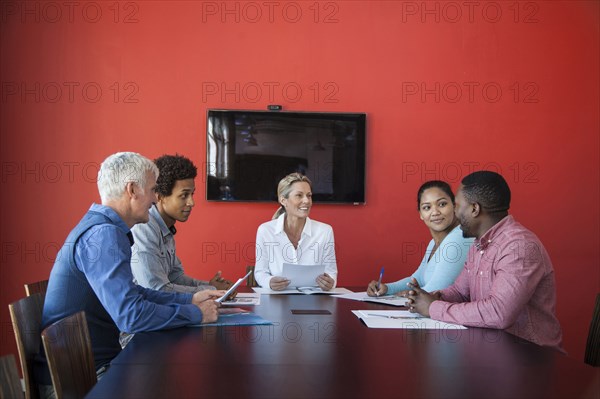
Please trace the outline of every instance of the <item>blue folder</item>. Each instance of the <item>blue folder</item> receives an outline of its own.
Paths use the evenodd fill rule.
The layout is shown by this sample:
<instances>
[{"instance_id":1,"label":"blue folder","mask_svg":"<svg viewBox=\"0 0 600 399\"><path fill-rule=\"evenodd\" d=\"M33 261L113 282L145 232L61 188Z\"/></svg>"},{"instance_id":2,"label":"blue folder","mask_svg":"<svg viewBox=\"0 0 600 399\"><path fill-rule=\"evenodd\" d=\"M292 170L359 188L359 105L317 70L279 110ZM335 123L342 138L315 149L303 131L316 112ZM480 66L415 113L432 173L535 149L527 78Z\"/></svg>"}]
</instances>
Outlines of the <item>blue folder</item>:
<instances>
[{"instance_id":1,"label":"blue folder","mask_svg":"<svg viewBox=\"0 0 600 399\"><path fill-rule=\"evenodd\" d=\"M273 323L269 321L254 313L248 312L243 313L225 314L220 315L215 323L199 324L193 325L193 327L216 326L239 326L262 325L272 325Z\"/></svg>"}]
</instances>

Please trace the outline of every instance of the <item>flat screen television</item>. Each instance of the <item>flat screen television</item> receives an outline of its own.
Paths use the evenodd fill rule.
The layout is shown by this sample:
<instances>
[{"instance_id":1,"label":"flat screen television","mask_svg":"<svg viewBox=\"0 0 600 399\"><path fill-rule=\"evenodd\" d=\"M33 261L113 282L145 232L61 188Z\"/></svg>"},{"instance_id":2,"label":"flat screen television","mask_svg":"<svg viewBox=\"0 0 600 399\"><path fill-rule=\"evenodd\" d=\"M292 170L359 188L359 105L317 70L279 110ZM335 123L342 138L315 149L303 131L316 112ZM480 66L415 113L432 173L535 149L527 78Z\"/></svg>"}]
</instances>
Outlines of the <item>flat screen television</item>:
<instances>
[{"instance_id":1,"label":"flat screen television","mask_svg":"<svg viewBox=\"0 0 600 399\"><path fill-rule=\"evenodd\" d=\"M207 137L206 198L210 201L251 201L268 202L277 201L277 185L282 178L291 172L299 172L309 177L312 182L313 201L321 203L354 204L365 204L365 198L366 113L298 112L231 110L208 109L207 114Z\"/></svg>"}]
</instances>

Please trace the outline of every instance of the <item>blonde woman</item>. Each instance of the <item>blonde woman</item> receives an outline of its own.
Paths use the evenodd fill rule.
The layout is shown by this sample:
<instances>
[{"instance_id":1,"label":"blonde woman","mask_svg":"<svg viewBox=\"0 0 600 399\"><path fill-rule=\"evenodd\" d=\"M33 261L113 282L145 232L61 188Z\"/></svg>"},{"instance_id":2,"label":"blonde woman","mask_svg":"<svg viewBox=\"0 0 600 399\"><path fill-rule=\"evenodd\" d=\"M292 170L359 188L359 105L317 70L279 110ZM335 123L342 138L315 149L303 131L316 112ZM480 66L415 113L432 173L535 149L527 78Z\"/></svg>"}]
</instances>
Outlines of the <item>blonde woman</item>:
<instances>
[{"instance_id":1,"label":"blonde woman","mask_svg":"<svg viewBox=\"0 0 600 399\"><path fill-rule=\"evenodd\" d=\"M289 285L290 281L281 276L283 263L289 263L303 265L325 265L325 273L317 277L316 284L322 289L326 291L333 289L336 285L337 279L337 269L333 231L331 226L308 218L312 203L312 185L310 180L305 176L299 173L292 173L283 178L278 185L277 195L280 207L275 213L272 220L259 226L257 231L256 248L255 278L258 284L263 287L268 287L273 290L283 290Z\"/></svg>"}]
</instances>

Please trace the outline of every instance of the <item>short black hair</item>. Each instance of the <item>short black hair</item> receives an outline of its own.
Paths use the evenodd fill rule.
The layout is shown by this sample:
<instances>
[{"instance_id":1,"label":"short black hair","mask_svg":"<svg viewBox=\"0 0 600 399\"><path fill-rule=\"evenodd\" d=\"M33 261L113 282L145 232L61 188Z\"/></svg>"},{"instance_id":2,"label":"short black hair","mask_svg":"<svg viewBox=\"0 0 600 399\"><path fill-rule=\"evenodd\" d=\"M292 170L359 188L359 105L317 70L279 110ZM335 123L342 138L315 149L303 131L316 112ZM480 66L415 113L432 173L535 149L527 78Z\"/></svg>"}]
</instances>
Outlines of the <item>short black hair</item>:
<instances>
[{"instance_id":1,"label":"short black hair","mask_svg":"<svg viewBox=\"0 0 600 399\"><path fill-rule=\"evenodd\" d=\"M466 199L472 203L478 203L483 209L489 213L507 212L510 206L511 194L510 188L504 178L498 173L490 171L477 171L465 176L462 180L462 190Z\"/></svg>"},{"instance_id":2,"label":"short black hair","mask_svg":"<svg viewBox=\"0 0 600 399\"><path fill-rule=\"evenodd\" d=\"M421 197L425 190L432 188L438 188L450 197L452 203L455 204L455 197L449 184L443 181L437 180L431 180L433 181L428 181L421 185L418 191L417 196L417 210L420 210Z\"/></svg>"},{"instance_id":3,"label":"short black hair","mask_svg":"<svg viewBox=\"0 0 600 399\"><path fill-rule=\"evenodd\" d=\"M156 192L160 195L165 197L171 195L177 180L194 179L197 175L197 167L187 158L178 154L174 155L164 155L154 160L155 163L159 170L159 174L156 185Z\"/></svg>"}]
</instances>

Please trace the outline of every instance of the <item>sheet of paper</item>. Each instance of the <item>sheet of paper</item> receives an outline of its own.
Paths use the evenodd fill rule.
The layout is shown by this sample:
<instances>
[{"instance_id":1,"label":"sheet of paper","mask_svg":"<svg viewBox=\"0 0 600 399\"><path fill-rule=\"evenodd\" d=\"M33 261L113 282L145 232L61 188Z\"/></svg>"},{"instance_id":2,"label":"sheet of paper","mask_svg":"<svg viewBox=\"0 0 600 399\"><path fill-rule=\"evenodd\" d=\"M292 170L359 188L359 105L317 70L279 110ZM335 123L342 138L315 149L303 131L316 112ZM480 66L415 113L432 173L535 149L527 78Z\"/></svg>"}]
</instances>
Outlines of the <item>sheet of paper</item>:
<instances>
[{"instance_id":1,"label":"sheet of paper","mask_svg":"<svg viewBox=\"0 0 600 399\"><path fill-rule=\"evenodd\" d=\"M255 306L260 305L260 293L238 293L234 299L222 302L222 305L227 306Z\"/></svg>"},{"instance_id":2,"label":"sheet of paper","mask_svg":"<svg viewBox=\"0 0 600 399\"><path fill-rule=\"evenodd\" d=\"M256 287L252 287L253 290L257 293L263 295L274 295L295 294L302 294L301 292L296 289L289 289L277 291L269 289L271 288Z\"/></svg>"},{"instance_id":3,"label":"sheet of paper","mask_svg":"<svg viewBox=\"0 0 600 399\"><path fill-rule=\"evenodd\" d=\"M308 287L317 286L316 280L319 275L324 274L325 266L323 265L303 265L283 263L282 276L290 280L290 283L288 287Z\"/></svg>"},{"instance_id":4,"label":"sheet of paper","mask_svg":"<svg viewBox=\"0 0 600 399\"><path fill-rule=\"evenodd\" d=\"M461 329L467 329L464 326L455 324L447 323L423 317L416 313L411 313L407 311L379 311L353 310L352 312L370 328L399 329L452 329L456 330Z\"/></svg>"},{"instance_id":5,"label":"sheet of paper","mask_svg":"<svg viewBox=\"0 0 600 399\"><path fill-rule=\"evenodd\" d=\"M298 289L288 289L279 291L271 290L270 288L256 287L251 288L257 293L263 295L272 295L295 294L320 294L333 295L337 297L340 294L347 294L353 292L345 288L339 287L333 289L329 291L315 290L312 288L308 291L306 287L301 287L302 291Z\"/></svg>"},{"instance_id":6,"label":"sheet of paper","mask_svg":"<svg viewBox=\"0 0 600 399\"><path fill-rule=\"evenodd\" d=\"M377 303L400 307L401 306L406 306L407 298L400 297L393 295L378 297L371 297L367 295L366 291L364 292L360 292L342 295L336 296L338 298Z\"/></svg>"},{"instance_id":7,"label":"sheet of paper","mask_svg":"<svg viewBox=\"0 0 600 399\"><path fill-rule=\"evenodd\" d=\"M335 296L343 294L348 294L353 292L345 288L340 287L327 291L322 290L320 287L299 287L298 290L302 292L304 294L308 294L308 295L312 294L331 295L335 295Z\"/></svg>"}]
</instances>

